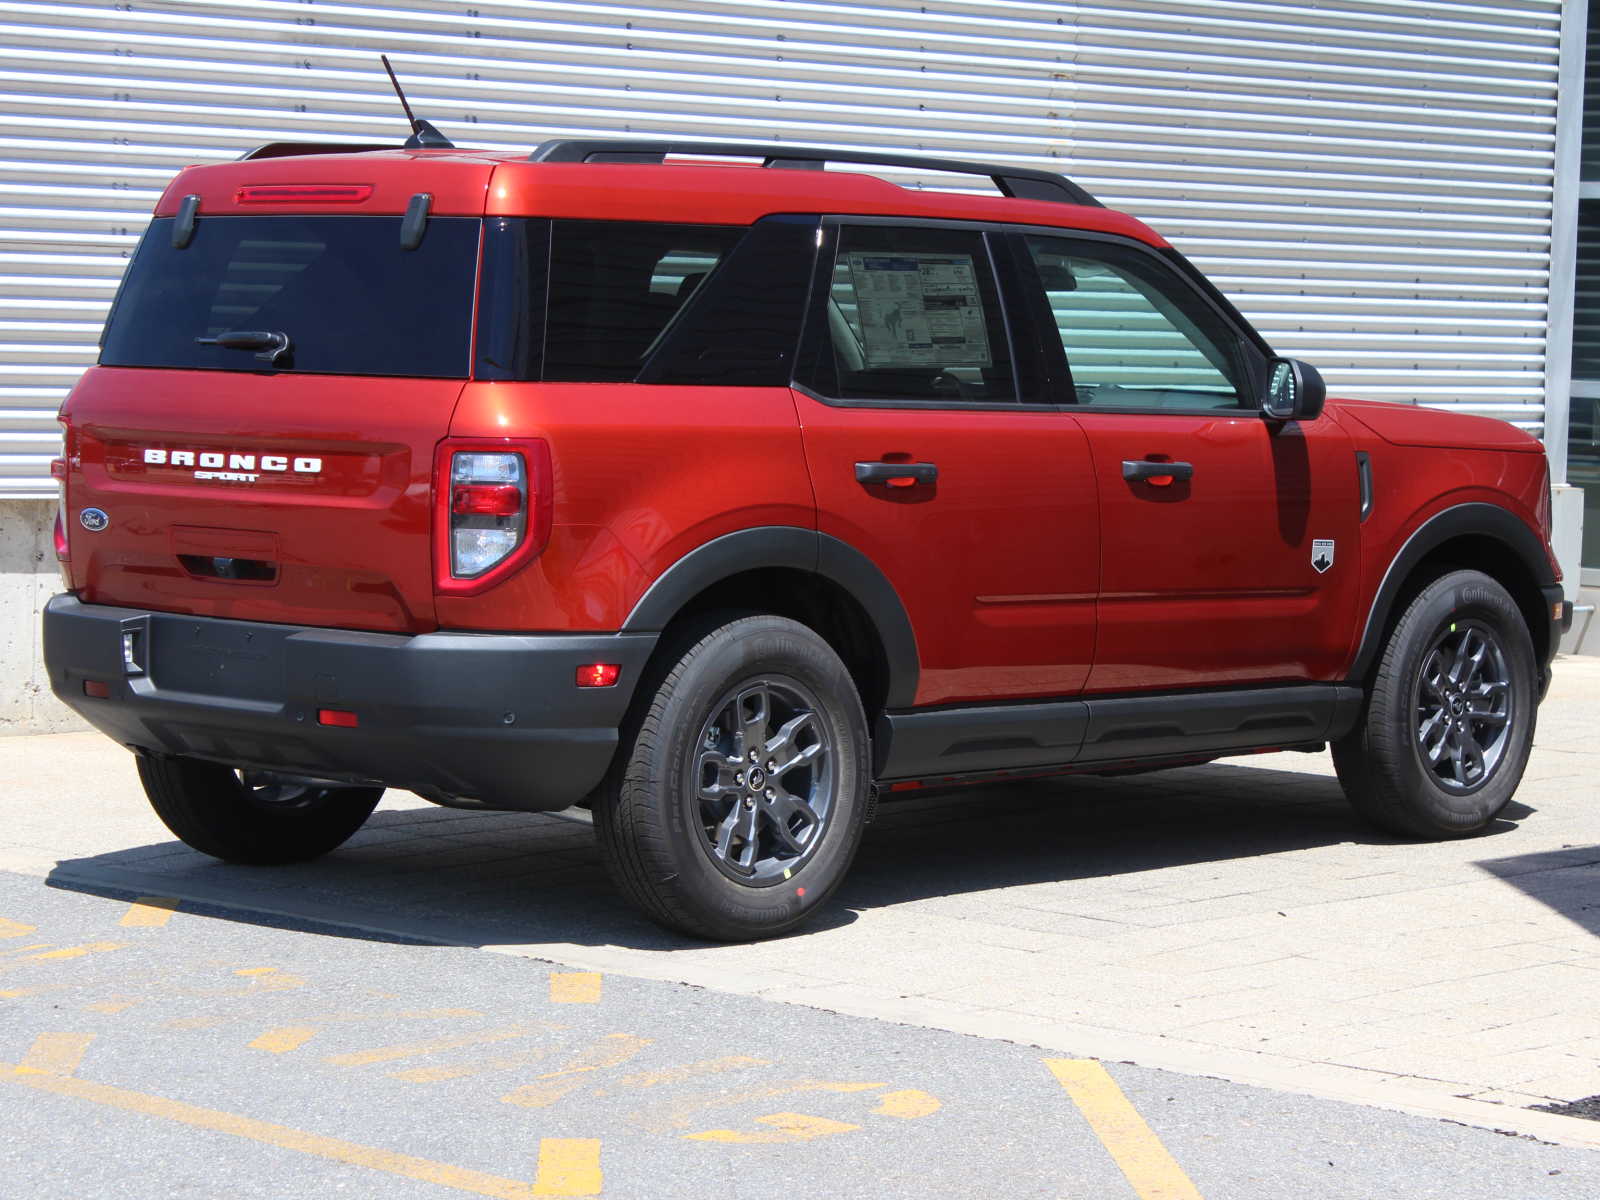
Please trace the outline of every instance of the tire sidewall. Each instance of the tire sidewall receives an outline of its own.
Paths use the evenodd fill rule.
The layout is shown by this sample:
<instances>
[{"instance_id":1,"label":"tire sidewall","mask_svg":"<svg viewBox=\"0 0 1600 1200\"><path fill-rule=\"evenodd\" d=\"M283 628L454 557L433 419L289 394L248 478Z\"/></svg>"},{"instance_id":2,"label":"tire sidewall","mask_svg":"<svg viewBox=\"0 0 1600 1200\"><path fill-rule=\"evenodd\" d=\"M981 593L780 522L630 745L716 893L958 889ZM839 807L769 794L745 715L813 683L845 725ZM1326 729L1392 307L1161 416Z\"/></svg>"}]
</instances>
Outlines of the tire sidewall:
<instances>
[{"instance_id":1,"label":"tire sidewall","mask_svg":"<svg viewBox=\"0 0 1600 1200\"><path fill-rule=\"evenodd\" d=\"M870 767L865 720L853 681L829 646L804 627L780 618L747 618L718 629L690 658L662 712L665 735L650 773L653 797L668 839L676 886L693 905L737 936L750 936L752 929L771 934L797 924L832 894L847 872L861 839ZM702 726L733 687L772 676L790 678L805 686L818 700L817 718L826 728L834 749L835 795L818 845L786 881L758 887L735 882L713 862L694 823L698 799L685 785L698 750Z\"/></svg>"},{"instance_id":2,"label":"tire sidewall","mask_svg":"<svg viewBox=\"0 0 1600 1200\"><path fill-rule=\"evenodd\" d=\"M1396 750L1391 767L1402 793L1413 797L1416 815L1445 833L1468 833L1486 826L1507 804L1519 783L1530 752L1536 720L1537 696L1535 654L1523 615L1501 585L1480 572L1460 571L1442 577L1424 589L1405 616L1388 653L1392 666L1385 674L1388 693L1384 698ZM1424 760L1416 739L1415 695L1426 654L1452 622L1474 620L1489 626L1500 640L1512 684L1512 732L1489 781L1469 792L1452 792L1439 785Z\"/></svg>"}]
</instances>

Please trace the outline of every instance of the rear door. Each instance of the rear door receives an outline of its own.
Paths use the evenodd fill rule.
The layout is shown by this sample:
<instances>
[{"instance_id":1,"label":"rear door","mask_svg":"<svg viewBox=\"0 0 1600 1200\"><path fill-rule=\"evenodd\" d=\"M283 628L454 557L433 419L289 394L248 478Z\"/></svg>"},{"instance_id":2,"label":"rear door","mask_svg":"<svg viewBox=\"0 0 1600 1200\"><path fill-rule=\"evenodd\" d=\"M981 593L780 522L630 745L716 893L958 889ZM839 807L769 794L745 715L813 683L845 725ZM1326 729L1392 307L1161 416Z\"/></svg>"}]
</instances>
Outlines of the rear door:
<instances>
[{"instance_id":1,"label":"rear door","mask_svg":"<svg viewBox=\"0 0 1600 1200\"><path fill-rule=\"evenodd\" d=\"M1114 692L1333 679L1346 654L1356 598L1359 518L1358 475L1350 440L1331 419L1286 424L1263 420L1254 399L1265 356L1199 289L1154 251L1118 240L1021 234L1023 273L1031 269L1061 338L1066 370L1054 392L1088 437L1099 501L1102 545L1097 649L1087 691Z\"/></svg>"},{"instance_id":2,"label":"rear door","mask_svg":"<svg viewBox=\"0 0 1600 1200\"><path fill-rule=\"evenodd\" d=\"M67 402L72 573L84 600L256 620L391 630L429 629L434 619L429 512L434 454L467 376L481 219L435 216L414 249L402 246L400 216L230 215L202 215L186 244L169 217L154 221L132 264L104 336L101 365L88 372Z\"/></svg>"},{"instance_id":3,"label":"rear door","mask_svg":"<svg viewBox=\"0 0 1600 1200\"><path fill-rule=\"evenodd\" d=\"M888 575L912 621L921 663L918 705L1064 695L1082 688L1092 655L1099 536L1087 443L1080 429L1040 402L1040 381L1027 369L1033 352L1014 353L1000 301L989 237L973 227L846 219L828 226L796 398L821 531L860 549Z\"/></svg>"}]
</instances>

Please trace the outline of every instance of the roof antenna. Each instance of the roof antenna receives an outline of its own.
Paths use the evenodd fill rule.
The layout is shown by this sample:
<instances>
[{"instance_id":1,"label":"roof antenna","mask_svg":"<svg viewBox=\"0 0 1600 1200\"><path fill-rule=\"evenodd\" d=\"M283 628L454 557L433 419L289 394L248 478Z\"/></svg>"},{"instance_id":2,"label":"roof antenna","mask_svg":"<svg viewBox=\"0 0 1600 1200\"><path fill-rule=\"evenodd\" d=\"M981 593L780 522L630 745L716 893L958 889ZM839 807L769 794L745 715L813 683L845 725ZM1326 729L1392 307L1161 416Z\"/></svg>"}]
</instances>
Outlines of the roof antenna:
<instances>
[{"instance_id":1,"label":"roof antenna","mask_svg":"<svg viewBox=\"0 0 1600 1200\"><path fill-rule=\"evenodd\" d=\"M402 146L407 149L453 149L454 145L428 121L419 119L414 116L397 77L386 55L380 53L380 59L389 77L413 131L412 135Z\"/></svg>"}]
</instances>

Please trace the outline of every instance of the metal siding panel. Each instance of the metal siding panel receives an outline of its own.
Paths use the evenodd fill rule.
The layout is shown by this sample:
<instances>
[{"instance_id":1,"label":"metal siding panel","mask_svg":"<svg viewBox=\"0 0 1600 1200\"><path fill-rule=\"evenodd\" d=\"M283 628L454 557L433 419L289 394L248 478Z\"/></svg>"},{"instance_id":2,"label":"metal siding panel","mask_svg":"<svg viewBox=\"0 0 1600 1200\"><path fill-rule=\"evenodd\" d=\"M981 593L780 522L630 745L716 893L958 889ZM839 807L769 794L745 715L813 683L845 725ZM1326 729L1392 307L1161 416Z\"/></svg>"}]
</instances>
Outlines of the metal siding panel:
<instances>
[{"instance_id":1,"label":"metal siding panel","mask_svg":"<svg viewBox=\"0 0 1600 1200\"><path fill-rule=\"evenodd\" d=\"M50 495L55 406L93 353L96 333L131 248L167 178L184 163L225 160L260 142L284 139L398 140L405 130L375 53L392 54L417 109L462 143L514 150L557 135L680 135L911 150L1067 169L1109 203L1149 219L1206 269L1279 348L1319 363L1335 391L1466 407L1539 427L1560 0L1104 0L948 0L923 6L795 0L671 0L661 5L573 2L537 10L515 0L140 0L136 3L6 0L0 13L0 495Z\"/></svg>"}]
</instances>

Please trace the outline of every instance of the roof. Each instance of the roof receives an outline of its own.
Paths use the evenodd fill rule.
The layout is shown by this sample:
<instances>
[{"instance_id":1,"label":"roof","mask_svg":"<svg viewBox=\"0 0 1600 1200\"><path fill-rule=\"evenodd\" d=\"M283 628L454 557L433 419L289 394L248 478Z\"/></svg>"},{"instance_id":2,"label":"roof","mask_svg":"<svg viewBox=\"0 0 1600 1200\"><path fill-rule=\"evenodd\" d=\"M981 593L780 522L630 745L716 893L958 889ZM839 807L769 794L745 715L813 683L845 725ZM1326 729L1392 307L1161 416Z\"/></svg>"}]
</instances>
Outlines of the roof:
<instances>
[{"instance_id":1,"label":"roof","mask_svg":"<svg viewBox=\"0 0 1600 1200\"><path fill-rule=\"evenodd\" d=\"M517 152L394 149L346 152L286 154L186 169L170 183L156 208L156 216L175 215L184 196L199 195L199 215L327 213L402 214L416 192L430 193L432 215L490 215L744 225L769 214L789 212L911 217L1023 224L1123 234L1156 246L1167 245L1160 235L1130 216L1089 204L903 187L876 176L849 171L768 168L756 163L699 160L570 162L534 161ZM363 199L275 199L267 204L240 196L245 187L333 184L363 185Z\"/></svg>"}]
</instances>

